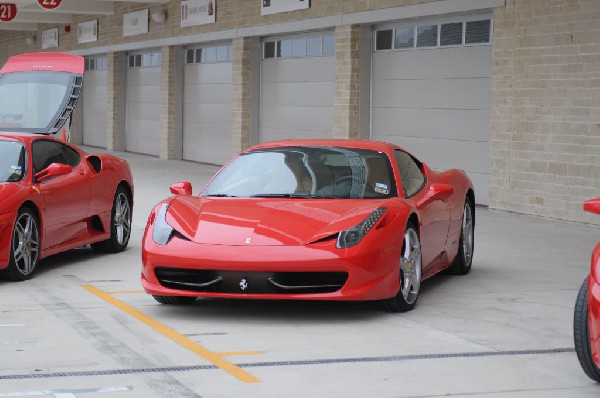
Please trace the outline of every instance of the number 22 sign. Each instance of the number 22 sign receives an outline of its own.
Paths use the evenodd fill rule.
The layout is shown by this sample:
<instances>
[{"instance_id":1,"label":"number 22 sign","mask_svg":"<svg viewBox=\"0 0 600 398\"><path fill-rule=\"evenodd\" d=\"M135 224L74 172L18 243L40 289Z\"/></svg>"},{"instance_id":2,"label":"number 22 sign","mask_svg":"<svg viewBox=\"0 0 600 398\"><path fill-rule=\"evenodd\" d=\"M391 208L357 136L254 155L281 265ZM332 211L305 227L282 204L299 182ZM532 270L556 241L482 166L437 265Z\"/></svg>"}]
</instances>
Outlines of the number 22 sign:
<instances>
[{"instance_id":1,"label":"number 22 sign","mask_svg":"<svg viewBox=\"0 0 600 398\"><path fill-rule=\"evenodd\" d=\"M15 17L17 13L17 8L15 4L9 3L0 3L0 21L4 22L8 22L12 21Z\"/></svg>"},{"instance_id":2,"label":"number 22 sign","mask_svg":"<svg viewBox=\"0 0 600 398\"><path fill-rule=\"evenodd\" d=\"M62 0L37 0L39 6L45 9L49 9L49 10L58 8L61 4Z\"/></svg>"}]
</instances>

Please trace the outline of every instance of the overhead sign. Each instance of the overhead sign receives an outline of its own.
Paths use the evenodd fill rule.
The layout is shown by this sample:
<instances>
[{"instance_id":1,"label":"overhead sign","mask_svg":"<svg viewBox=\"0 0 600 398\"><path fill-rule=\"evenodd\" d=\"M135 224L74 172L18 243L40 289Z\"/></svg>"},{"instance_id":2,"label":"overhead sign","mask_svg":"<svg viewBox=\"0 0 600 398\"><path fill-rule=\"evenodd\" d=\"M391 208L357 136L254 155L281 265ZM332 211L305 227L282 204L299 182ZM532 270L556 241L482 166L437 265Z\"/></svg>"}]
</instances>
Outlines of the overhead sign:
<instances>
[{"instance_id":1,"label":"overhead sign","mask_svg":"<svg viewBox=\"0 0 600 398\"><path fill-rule=\"evenodd\" d=\"M310 0L261 0L261 15L268 15L285 12L303 9L306 9L310 7Z\"/></svg>"},{"instance_id":2,"label":"overhead sign","mask_svg":"<svg viewBox=\"0 0 600 398\"><path fill-rule=\"evenodd\" d=\"M11 3L0 3L0 21L4 22L8 22L12 21L15 17L17 13L17 8L15 4Z\"/></svg>"},{"instance_id":3,"label":"overhead sign","mask_svg":"<svg viewBox=\"0 0 600 398\"><path fill-rule=\"evenodd\" d=\"M61 5L62 1L63 0L37 0L40 7L48 10L52 10L57 8Z\"/></svg>"},{"instance_id":4,"label":"overhead sign","mask_svg":"<svg viewBox=\"0 0 600 398\"><path fill-rule=\"evenodd\" d=\"M181 27L185 27L206 24L215 23L216 19L216 0L181 0Z\"/></svg>"},{"instance_id":5,"label":"overhead sign","mask_svg":"<svg viewBox=\"0 0 600 398\"><path fill-rule=\"evenodd\" d=\"M49 29L42 31L42 49L53 48L58 47L59 43L59 32L58 28L51 28L53 29Z\"/></svg>"},{"instance_id":6,"label":"overhead sign","mask_svg":"<svg viewBox=\"0 0 600 398\"><path fill-rule=\"evenodd\" d=\"M148 33L149 19L149 9L144 9L138 11L127 13L123 15L123 36L131 36L135 35Z\"/></svg>"}]
</instances>

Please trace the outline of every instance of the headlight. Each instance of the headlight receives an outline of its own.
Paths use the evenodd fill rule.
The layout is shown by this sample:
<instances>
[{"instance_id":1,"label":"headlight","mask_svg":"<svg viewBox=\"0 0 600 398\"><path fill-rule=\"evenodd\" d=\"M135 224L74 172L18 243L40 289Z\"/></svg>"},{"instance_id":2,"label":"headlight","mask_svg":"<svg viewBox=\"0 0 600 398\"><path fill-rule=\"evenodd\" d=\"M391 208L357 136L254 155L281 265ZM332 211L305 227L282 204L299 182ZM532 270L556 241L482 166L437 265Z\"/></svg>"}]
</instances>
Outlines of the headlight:
<instances>
[{"instance_id":1,"label":"headlight","mask_svg":"<svg viewBox=\"0 0 600 398\"><path fill-rule=\"evenodd\" d=\"M173 235L174 231L173 227L168 224L166 220L166 213L168 208L168 204L163 204L160 209L155 221L153 232L153 240L158 244L162 245L166 245L169 241Z\"/></svg>"},{"instance_id":2,"label":"headlight","mask_svg":"<svg viewBox=\"0 0 600 398\"><path fill-rule=\"evenodd\" d=\"M386 207L378 207L363 221L357 225L346 230L340 232L338 238L336 246L338 248L347 248L355 245L360 242L363 238L372 228L383 215L387 209Z\"/></svg>"}]
</instances>

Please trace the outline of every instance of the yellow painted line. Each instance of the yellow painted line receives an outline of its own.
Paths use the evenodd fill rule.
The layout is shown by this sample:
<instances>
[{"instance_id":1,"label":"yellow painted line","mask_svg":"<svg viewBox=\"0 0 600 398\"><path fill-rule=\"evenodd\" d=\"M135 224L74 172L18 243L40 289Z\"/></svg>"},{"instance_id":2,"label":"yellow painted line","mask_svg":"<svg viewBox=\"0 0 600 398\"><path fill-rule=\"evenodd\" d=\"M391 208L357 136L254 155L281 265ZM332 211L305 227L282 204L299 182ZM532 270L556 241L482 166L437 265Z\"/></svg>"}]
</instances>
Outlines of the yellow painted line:
<instances>
[{"instance_id":1,"label":"yellow painted line","mask_svg":"<svg viewBox=\"0 0 600 398\"><path fill-rule=\"evenodd\" d=\"M144 290L130 290L126 291L109 291L104 293L111 294L131 294L140 293L144 293Z\"/></svg>"},{"instance_id":2,"label":"yellow painted line","mask_svg":"<svg viewBox=\"0 0 600 398\"><path fill-rule=\"evenodd\" d=\"M262 381L248 372L224 359L218 354L213 352L182 335L151 317L121 301L113 297L109 294L91 285L86 285L81 287L93 294L121 310L187 349L197 354L204 359L215 366L227 372L241 381L248 383L253 383Z\"/></svg>"},{"instance_id":3,"label":"yellow painted line","mask_svg":"<svg viewBox=\"0 0 600 398\"><path fill-rule=\"evenodd\" d=\"M259 351L241 351L239 352L222 352L216 353L220 356L227 356L246 355L258 355L263 353Z\"/></svg>"}]
</instances>

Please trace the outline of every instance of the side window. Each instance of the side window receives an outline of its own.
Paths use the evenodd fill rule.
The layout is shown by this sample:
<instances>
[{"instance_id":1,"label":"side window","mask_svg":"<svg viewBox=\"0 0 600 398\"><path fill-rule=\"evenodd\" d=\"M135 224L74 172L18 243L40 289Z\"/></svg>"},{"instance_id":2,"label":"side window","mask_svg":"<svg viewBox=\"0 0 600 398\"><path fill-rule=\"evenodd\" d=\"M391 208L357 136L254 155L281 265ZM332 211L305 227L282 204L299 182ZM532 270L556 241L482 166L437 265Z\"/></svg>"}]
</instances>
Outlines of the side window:
<instances>
[{"instance_id":1,"label":"side window","mask_svg":"<svg viewBox=\"0 0 600 398\"><path fill-rule=\"evenodd\" d=\"M421 190L425 183L425 177L421 171L420 166L411 156L404 152L397 150L395 152L395 159L397 163L401 178L404 191L405 197L412 197Z\"/></svg>"},{"instance_id":2,"label":"side window","mask_svg":"<svg viewBox=\"0 0 600 398\"><path fill-rule=\"evenodd\" d=\"M32 158L34 169L34 174L44 169L53 163L59 163L69 165L73 167L77 166L80 161L80 157L77 152L65 145L58 142L47 140L37 140L32 145Z\"/></svg>"}]
</instances>

